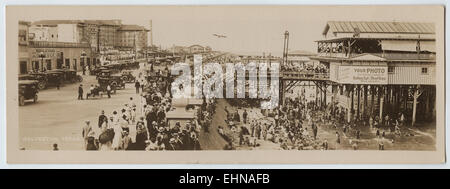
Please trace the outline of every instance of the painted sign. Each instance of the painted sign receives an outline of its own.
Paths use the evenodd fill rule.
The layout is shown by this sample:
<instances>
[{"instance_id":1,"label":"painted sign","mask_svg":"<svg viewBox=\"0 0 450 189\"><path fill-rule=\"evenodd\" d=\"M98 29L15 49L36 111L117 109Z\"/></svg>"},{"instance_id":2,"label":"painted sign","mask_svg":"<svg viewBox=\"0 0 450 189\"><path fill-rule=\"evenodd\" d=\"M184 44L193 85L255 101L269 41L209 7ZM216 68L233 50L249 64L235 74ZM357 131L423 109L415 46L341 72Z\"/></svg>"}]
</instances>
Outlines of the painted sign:
<instances>
[{"instance_id":1,"label":"painted sign","mask_svg":"<svg viewBox=\"0 0 450 189\"><path fill-rule=\"evenodd\" d=\"M387 84L388 80L388 70L387 66L339 66L338 81L339 83L348 84Z\"/></svg>"},{"instance_id":2,"label":"painted sign","mask_svg":"<svg viewBox=\"0 0 450 189\"><path fill-rule=\"evenodd\" d=\"M57 56L57 51L53 48L35 48L37 49L33 49L35 50L31 52L32 58L41 58L39 57L40 53L43 53L45 56L45 58L53 58Z\"/></svg>"}]
</instances>

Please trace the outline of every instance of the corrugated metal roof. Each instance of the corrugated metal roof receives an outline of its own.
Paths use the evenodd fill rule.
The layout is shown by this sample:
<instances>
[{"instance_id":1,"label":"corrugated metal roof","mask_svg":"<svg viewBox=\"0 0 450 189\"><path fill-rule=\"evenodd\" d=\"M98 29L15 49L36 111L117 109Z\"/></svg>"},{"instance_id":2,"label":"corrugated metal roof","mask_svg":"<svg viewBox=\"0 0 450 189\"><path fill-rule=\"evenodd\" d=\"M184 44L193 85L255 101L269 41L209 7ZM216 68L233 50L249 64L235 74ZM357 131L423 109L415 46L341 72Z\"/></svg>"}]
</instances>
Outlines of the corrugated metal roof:
<instances>
[{"instance_id":1,"label":"corrugated metal roof","mask_svg":"<svg viewBox=\"0 0 450 189\"><path fill-rule=\"evenodd\" d=\"M401 33L424 34L435 34L435 25L432 23L424 23L402 22L373 22L351 21L329 21L326 26L323 32L324 35L329 32L338 33L355 33L355 28L359 29L361 33Z\"/></svg>"}]
</instances>

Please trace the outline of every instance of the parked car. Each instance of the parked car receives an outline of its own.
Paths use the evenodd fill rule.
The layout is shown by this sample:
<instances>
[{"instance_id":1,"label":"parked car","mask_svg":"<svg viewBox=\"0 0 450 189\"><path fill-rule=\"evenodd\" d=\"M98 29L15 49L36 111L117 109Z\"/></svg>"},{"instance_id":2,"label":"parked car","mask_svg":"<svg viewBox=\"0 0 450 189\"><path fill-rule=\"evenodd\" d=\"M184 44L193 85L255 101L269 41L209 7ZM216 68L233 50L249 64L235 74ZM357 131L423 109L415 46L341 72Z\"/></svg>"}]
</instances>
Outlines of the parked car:
<instances>
[{"instance_id":1,"label":"parked car","mask_svg":"<svg viewBox=\"0 0 450 189\"><path fill-rule=\"evenodd\" d=\"M123 70L121 74L122 78L123 81L127 83L134 83L136 79L136 77L131 73L134 71L130 70Z\"/></svg>"},{"instance_id":2,"label":"parked car","mask_svg":"<svg viewBox=\"0 0 450 189\"><path fill-rule=\"evenodd\" d=\"M68 69L54 69L49 71L50 72L59 72L63 74L62 76L62 80L67 83L69 83L82 82L83 78L79 75L76 74L78 73L74 70Z\"/></svg>"},{"instance_id":3,"label":"parked car","mask_svg":"<svg viewBox=\"0 0 450 189\"><path fill-rule=\"evenodd\" d=\"M47 79L48 83L46 84L53 86L62 85L64 81L65 73L64 71L58 70L50 70L48 71L47 72Z\"/></svg>"},{"instance_id":4,"label":"parked car","mask_svg":"<svg viewBox=\"0 0 450 189\"><path fill-rule=\"evenodd\" d=\"M28 100L32 99L34 103L36 103L38 99L38 94L37 96L38 90L39 92L38 85L39 81L35 80L19 80L18 84L19 90L18 96L19 106L21 106L25 105L25 101Z\"/></svg>"},{"instance_id":5,"label":"parked car","mask_svg":"<svg viewBox=\"0 0 450 189\"><path fill-rule=\"evenodd\" d=\"M113 75L111 70L103 70L99 73L98 80L99 86L104 90L102 91L106 91L108 84L110 85L113 92L114 93L116 93L116 90L119 89L124 89L125 87L125 83L122 79L122 75L116 75L118 74Z\"/></svg>"},{"instance_id":6,"label":"parked car","mask_svg":"<svg viewBox=\"0 0 450 189\"><path fill-rule=\"evenodd\" d=\"M38 73L20 74L18 80L37 80L39 82L38 85L39 90L42 90L46 88L47 86L48 79L47 77L47 73L43 72L38 72Z\"/></svg>"}]
</instances>

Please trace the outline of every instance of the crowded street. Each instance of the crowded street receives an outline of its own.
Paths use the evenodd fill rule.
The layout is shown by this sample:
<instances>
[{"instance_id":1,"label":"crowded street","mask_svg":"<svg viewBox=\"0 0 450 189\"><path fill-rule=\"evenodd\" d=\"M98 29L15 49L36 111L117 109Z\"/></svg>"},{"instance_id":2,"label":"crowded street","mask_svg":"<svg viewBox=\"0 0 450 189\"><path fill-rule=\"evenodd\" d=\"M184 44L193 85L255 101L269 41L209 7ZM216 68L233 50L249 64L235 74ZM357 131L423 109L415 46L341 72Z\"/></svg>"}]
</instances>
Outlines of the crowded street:
<instances>
[{"instance_id":1,"label":"crowded street","mask_svg":"<svg viewBox=\"0 0 450 189\"><path fill-rule=\"evenodd\" d=\"M22 27L36 33L42 32L42 27L56 27L60 24L75 24L94 33L85 33L92 43L70 43L50 41L30 41L30 55L33 61L20 67L19 82L19 133L21 150L92 150L107 151L130 150L150 151L173 150L415 150L436 150L436 93L433 63L435 55L429 49L423 52L403 52L402 39L359 38L360 33L355 33L353 38L344 37L317 41L317 52L301 51L289 51L289 31L284 32L284 48L282 57L263 52L262 56L218 50L198 44L165 48L147 44L147 34L151 31L142 26L122 24L120 20L90 21L53 21L43 20L33 24L22 22ZM95 32L102 32L91 28L90 24L108 28L110 33L101 34L112 44L97 45ZM328 21L324 32L343 23ZM408 46L421 45L413 39L408 39ZM123 34L121 40L115 40L115 34ZM393 52L385 53L380 44ZM365 25L375 26L373 22L364 22ZM335 31L345 34L353 31ZM238 65L245 68L238 72ZM426 39L431 45L434 39ZM431 26L423 23L424 29ZM420 77L409 77L420 73ZM263 103L274 105L263 107ZM134 38L123 37L133 34ZM374 30L373 33L386 33ZM349 25L356 24L348 20ZM406 67L404 61L411 64ZM384 57L377 57L382 52Z\"/></svg>"},{"instance_id":2,"label":"crowded street","mask_svg":"<svg viewBox=\"0 0 450 189\"><path fill-rule=\"evenodd\" d=\"M128 102L130 97L136 98L135 103L139 102L139 95L135 93L134 84L129 82L123 90L118 90L116 94L109 99L106 94L102 98L85 100L77 100L79 83L67 84L63 86L58 91L55 87L39 92L39 103L22 106L19 110L21 115L27 115L20 118L20 128L21 147L26 149L29 148L43 150L47 150L52 149L52 144L57 143L61 149L74 150L79 150L83 149L81 132L84 125L84 121L89 120L93 124L96 122L102 110L106 112L111 112ZM90 85L97 84L96 76L84 75L82 83L85 91L88 91Z\"/></svg>"}]
</instances>

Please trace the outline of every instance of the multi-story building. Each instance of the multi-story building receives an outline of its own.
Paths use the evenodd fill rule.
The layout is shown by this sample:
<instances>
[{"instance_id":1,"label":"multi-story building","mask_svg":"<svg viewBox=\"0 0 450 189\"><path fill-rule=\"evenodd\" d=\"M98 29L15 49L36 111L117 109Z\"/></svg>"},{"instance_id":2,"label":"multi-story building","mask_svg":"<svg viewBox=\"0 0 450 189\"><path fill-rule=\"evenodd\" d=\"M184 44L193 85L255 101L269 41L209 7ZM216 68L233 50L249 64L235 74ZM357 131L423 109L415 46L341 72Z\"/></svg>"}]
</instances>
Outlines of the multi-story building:
<instances>
[{"instance_id":1,"label":"multi-story building","mask_svg":"<svg viewBox=\"0 0 450 189\"><path fill-rule=\"evenodd\" d=\"M119 48L129 49L133 49L136 51L140 51L146 47L147 47L147 34L149 30L141 26L135 25L122 25L117 31L117 35L116 42L115 46Z\"/></svg>"},{"instance_id":2,"label":"multi-story building","mask_svg":"<svg viewBox=\"0 0 450 189\"><path fill-rule=\"evenodd\" d=\"M378 117L383 120L386 115L395 119L401 112L414 124L417 118L421 120L431 120L435 117L436 88L435 71L436 65L435 28L433 23L383 22L352 22L348 21L338 22L327 22L323 35L326 39L317 41L318 45L318 56L311 57L330 68L330 79L332 83L333 100L348 113L348 121L352 118L360 118L369 116Z\"/></svg>"},{"instance_id":3,"label":"multi-story building","mask_svg":"<svg viewBox=\"0 0 450 189\"><path fill-rule=\"evenodd\" d=\"M79 70L86 65L95 65L99 63L101 59L105 59L118 60L130 56L130 53L126 54L122 52L132 52L133 56L147 46L147 34L148 30L143 27L135 25L122 25L121 20L43 20L32 23L29 30L31 43L28 54L30 55L31 63L27 63L27 69L21 67L22 73L32 69L51 69L65 67ZM125 48L125 51L117 51L122 49ZM45 57L45 58L38 59L38 57Z\"/></svg>"},{"instance_id":4,"label":"multi-story building","mask_svg":"<svg viewBox=\"0 0 450 189\"><path fill-rule=\"evenodd\" d=\"M77 20L45 20L33 22L30 28L31 40L34 41L44 41L61 42L65 42L80 43L82 39L82 28L81 21Z\"/></svg>"},{"instance_id":5,"label":"multi-story building","mask_svg":"<svg viewBox=\"0 0 450 189\"><path fill-rule=\"evenodd\" d=\"M29 67L28 66L30 62L30 57L28 52L29 30L30 22L20 21L19 22L18 42L19 48L19 73L23 74L28 72L31 68Z\"/></svg>"},{"instance_id":6,"label":"multi-story building","mask_svg":"<svg viewBox=\"0 0 450 189\"><path fill-rule=\"evenodd\" d=\"M205 53L210 52L212 51L211 47L207 46L204 46L206 47L196 44L194 45L192 45L188 47L190 53L192 54L201 53Z\"/></svg>"}]
</instances>

